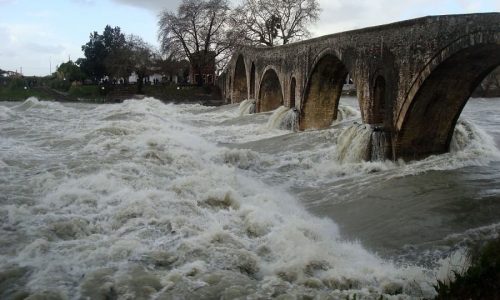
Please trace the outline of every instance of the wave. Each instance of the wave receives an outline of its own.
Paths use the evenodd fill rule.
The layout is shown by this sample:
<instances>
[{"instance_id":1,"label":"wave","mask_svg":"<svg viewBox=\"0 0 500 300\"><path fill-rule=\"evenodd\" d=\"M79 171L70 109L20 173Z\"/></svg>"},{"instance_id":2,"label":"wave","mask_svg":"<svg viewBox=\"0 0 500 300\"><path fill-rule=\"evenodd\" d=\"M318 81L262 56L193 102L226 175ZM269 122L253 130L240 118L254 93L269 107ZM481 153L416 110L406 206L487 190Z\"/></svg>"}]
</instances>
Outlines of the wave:
<instances>
[{"instance_id":1,"label":"wave","mask_svg":"<svg viewBox=\"0 0 500 300\"><path fill-rule=\"evenodd\" d=\"M0 121L5 121L10 119L15 116L15 115L14 111L13 111L7 107L3 106L0 105Z\"/></svg>"},{"instance_id":2,"label":"wave","mask_svg":"<svg viewBox=\"0 0 500 300\"><path fill-rule=\"evenodd\" d=\"M12 109L14 110L21 111L28 111L34 109L46 109L46 108L63 110L64 106L61 104L57 102L51 101L40 101L38 98L34 97L30 97L23 102L23 103L13 107Z\"/></svg>"},{"instance_id":3,"label":"wave","mask_svg":"<svg viewBox=\"0 0 500 300\"><path fill-rule=\"evenodd\" d=\"M465 152L471 152L484 155L500 157L500 153L492 137L479 127L467 119L461 118L457 121L450 145L450 152L454 153Z\"/></svg>"}]
</instances>

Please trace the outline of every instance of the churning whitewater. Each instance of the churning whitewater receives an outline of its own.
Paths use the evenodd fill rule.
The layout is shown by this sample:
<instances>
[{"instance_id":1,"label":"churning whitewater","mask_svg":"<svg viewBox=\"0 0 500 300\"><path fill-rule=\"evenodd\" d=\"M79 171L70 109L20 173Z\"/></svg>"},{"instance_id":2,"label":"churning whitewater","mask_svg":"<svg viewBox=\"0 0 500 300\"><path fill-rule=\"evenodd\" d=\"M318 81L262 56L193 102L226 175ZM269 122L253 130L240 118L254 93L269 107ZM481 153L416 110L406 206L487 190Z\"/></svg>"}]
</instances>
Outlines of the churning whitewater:
<instances>
[{"instance_id":1,"label":"churning whitewater","mask_svg":"<svg viewBox=\"0 0 500 300\"><path fill-rule=\"evenodd\" d=\"M326 130L296 133L297 115L295 111L282 107L271 113L252 114L254 101L214 108L197 105L166 105L152 98L107 105L45 103L31 97L22 104L0 104L0 276L7 279L0 283L0 298L39 296L61 299L259 299L307 296L338 299L356 295L357 299L378 299L382 296L397 299L429 298L435 294L433 284L466 266L462 246L484 232L479 239L486 239L498 235L499 217L484 217L482 222L470 223L468 227L443 230L437 242L429 244L426 239L410 238L403 232L388 232L383 223L395 231L406 214L410 223L414 216L409 212L393 212L393 219L381 219L365 227L367 221L381 216L372 207L385 199L377 191L385 190L390 181L415 179L415 185L435 172L452 173L456 170L479 168L483 178L483 192L497 198L500 192L493 187L498 181L498 165L500 158L496 145L499 134L481 129L490 126L466 119L459 121L452 144L452 152L412 163L381 161L363 162L372 131L362 123L351 98L340 108L342 117ZM432 230L427 223L415 230ZM369 205L364 193L374 195ZM379 239L365 237L388 233ZM354 214L350 205L359 207ZM383 187L372 194L373 187ZM469 113L473 118L480 110Z\"/></svg>"}]
</instances>

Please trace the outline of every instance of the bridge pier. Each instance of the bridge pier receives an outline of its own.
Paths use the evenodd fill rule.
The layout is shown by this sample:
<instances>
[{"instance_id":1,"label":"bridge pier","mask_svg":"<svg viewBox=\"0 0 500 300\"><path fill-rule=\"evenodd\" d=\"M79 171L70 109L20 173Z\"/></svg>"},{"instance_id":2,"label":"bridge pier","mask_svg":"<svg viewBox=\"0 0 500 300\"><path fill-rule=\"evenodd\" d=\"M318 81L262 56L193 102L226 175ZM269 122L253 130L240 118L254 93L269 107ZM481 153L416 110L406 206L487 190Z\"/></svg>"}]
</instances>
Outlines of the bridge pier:
<instances>
[{"instance_id":1,"label":"bridge pier","mask_svg":"<svg viewBox=\"0 0 500 300\"><path fill-rule=\"evenodd\" d=\"M305 94L303 100L300 111L299 130L312 129L320 129L329 127L337 117L339 100L348 71L345 65L335 56L331 54L325 54L316 64L306 84Z\"/></svg>"},{"instance_id":2,"label":"bridge pier","mask_svg":"<svg viewBox=\"0 0 500 300\"><path fill-rule=\"evenodd\" d=\"M232 103L238 103L248 98L248 92L247 85L248 87L247 76L248 78L245 63L243 58L244 57L240 55L237 60L235 69L234 71L232 93L233 91L232 98Z\"/></svg>"}]
</instances>

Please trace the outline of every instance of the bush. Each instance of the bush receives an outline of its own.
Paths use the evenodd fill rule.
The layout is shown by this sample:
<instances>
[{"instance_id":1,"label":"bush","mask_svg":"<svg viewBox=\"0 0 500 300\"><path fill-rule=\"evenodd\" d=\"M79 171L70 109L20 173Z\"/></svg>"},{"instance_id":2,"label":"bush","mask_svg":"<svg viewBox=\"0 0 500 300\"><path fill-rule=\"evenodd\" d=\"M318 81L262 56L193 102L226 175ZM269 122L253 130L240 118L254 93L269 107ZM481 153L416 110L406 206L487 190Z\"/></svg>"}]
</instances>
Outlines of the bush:
<instances>
[{"instance_id":1,"label":"bush","mask_svg":"<svg viewBox=\"0 0 500 300\"><path fill-rule=\"evenodd\" d=\"M69 80L63 80L57 79L50 82L50 87L57 90L65 92L69 91L69 90L71 86L71 82L67 81Z\"/></svg>"},{"instance_id":2,"label":"bush","mask_svg":"<svg viewBox=\"0 0 500 300\"><path fill-rule=\"evenodd\" d=\"M74 97L89 98L98 98L100 95L100 91L99 86L93 85L83 85L77 86L79 85L72 85L69 90L69 94Z\"/></svg>"},{"instance_id":3,"label":"bush","mask_svg":"<svg viewBox=\"0 0 500 300\"><path fill-rule=\"evenodd\" d=\"M471 262L469 269L463 275L459 274L455 274L455 280L449 283L438 281L438 285L435 288L439 295L434 299L489 299L491 300L500 299L500 238L489 242L483 246L469 251Z\"/></svg>"},{"instance_id":4,"label":"bush","mask_svg":"<svg viewBox=\"0 0 500 300\"><path fill-rule=\"evenodd\" d=\"M11 90L20 90L24 89L25 86L26 88L26 83L24 79L20 78L15 78L11 79L7 86L8 89Z\"/></svg>"}]
</instances>

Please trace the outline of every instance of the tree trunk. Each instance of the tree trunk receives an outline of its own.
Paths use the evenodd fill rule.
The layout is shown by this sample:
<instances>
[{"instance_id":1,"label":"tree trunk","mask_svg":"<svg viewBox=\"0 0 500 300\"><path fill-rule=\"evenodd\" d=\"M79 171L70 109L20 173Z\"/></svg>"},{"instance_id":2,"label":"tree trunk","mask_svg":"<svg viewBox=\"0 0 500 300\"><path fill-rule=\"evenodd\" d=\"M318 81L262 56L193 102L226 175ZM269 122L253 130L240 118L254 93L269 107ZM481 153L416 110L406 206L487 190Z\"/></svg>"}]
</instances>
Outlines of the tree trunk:
<instances>
[{"instance_id":1,"label":"tree trunk","mask_svg":"<svg viewBox=\"0 0 500 300\"><path fill-rule=\"evenodd\" d=\"M143 93L142 89L143 91L143 81L145 76L144 75L140 75L138 74L137 88L137 92L138 94L142 94Z\"/></svg>"},{"instance_id":2,"label":"tree trunk","mask_svg":"<svg viewBox=\"0 0 500 300\"><path fill-rule=\"evenodd\" d=\"M200 65L199 63L195 65L195 82L197 86L202 86L203 84L203 79L202 70ZM199 76L196 76L197 75Z\"/></svg>"}]
</instances>

